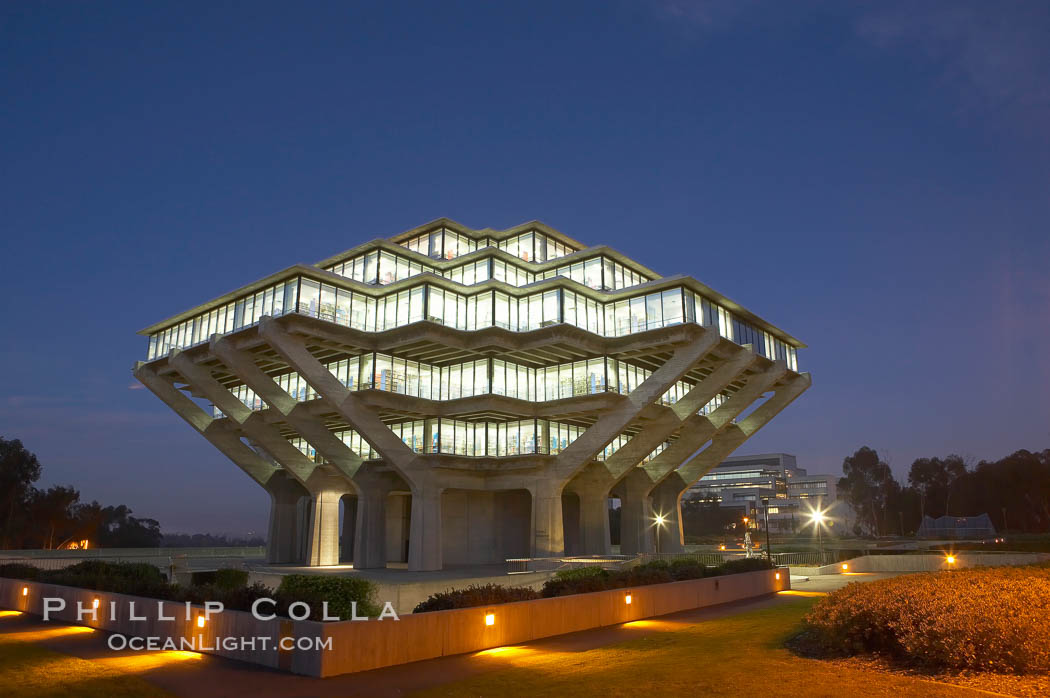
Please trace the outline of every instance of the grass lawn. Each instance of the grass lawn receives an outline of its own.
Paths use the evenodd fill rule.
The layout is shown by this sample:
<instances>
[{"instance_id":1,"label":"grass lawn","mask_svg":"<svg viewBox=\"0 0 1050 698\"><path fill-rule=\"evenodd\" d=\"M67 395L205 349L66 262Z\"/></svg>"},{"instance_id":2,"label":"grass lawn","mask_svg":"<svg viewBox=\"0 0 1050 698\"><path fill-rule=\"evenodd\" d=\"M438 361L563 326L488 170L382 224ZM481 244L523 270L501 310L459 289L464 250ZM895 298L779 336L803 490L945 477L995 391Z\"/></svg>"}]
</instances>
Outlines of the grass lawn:
<instances>
[{"instance_id":1,"label":"grass lawn","mask_svg":"<svg viewBox=\"0 0 1050 698\"><path fill-rule=\"evenodd\" d=\"M636 640L582 652L543 652L522 648L492 649L513 662L513 666L430 689L416 696L493 696L516 695L585 697L703 695L752 695L837 696L860 694L867 696L972 696L989 694L917 678L876 671L841 663L799 658L782 647L784 640L792 634L815 598L793 597L787 602L773 607L689 625L649 621L654 632Z\"/></svg>"},{"instance_id":2,"label":"grass lawn","mask_svg":"<svg viewBox=\"0 0 1050 698\"><path fill-rule=\"evenodd\" d=\"M4 632L0 634L0 696L7 698L26 696L95 696L111 698L126 696L164 696L168 694L122 668L70 656L50 650L33 641L30 633Z\"/></svg>"}]
</instances>

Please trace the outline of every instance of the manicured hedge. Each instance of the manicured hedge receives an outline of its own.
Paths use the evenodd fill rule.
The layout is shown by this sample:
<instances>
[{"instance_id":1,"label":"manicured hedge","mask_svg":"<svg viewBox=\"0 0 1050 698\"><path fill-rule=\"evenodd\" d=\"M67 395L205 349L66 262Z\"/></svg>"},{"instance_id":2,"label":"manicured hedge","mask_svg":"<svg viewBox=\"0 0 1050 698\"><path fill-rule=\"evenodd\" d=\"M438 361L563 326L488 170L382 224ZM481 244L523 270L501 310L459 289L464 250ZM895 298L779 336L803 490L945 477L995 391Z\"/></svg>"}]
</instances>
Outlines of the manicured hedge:
<instances>
[{"instance_id":1,"label":"manicured hedge","mask_svg":"<svg viewBox=\"0 0 1050 698\"><path fill-rule=\"evenodd\" d=\"M619 571L610 571L597 566L576 568L560 571L545 582L540 593L526 588L511 588L493 584L443 592L431 596L415 608L414 612L421 612L473 607L533 599L540 597L545 598L694 579L761 570L772 568L765 558L742 559L725 563L716 567L708 567L695 560L682 558L671 562L656 561Z\"/></svg>"},{"instance_id":2,"label":"manicured hedge","mask_svg":"<svg viewBox=\"0 0 1050 698\"><path fill-rule=\"evenodd\" d=\"M518 601L531 600L540 598L540 593L528 587L506 587L495 584L472 585L464 589L451 589L431 595L428 599L415 606L413 613L474 607Z\"/></svg>"},{"instance_id":3,"label":"manicured hedge","mask_svg":"<svg viewBox=\"0 0 1050 698\"><path fill-rule=\"evenodd\" d=\"M288 607L291 603L299 601L307 603L310 607L312 620L321 620L323 616L323 602L327 602L329 615L348 620L352 618L356 602L356 613L357 617L368 616L373 618L379 615L382 609L376 600L377 588L373 582L359 577L350 577L315 575L285 575L276 593L276 599L280 613L286 616Z\"/></svg>"},{"instance_id":4,"label":"manicured hedge","mask_svg":"<svg viewBox=\"0 0 1050 698\"><path fill-rule=\"evenodd\" d=\"M41 570L30 565L18 564L0 565L0 577L23 579L46 583L181 602L202 603L206 601L221 601L227 609L248 611L258 598L271 598L275 600L277 614L287 616L289 605L300 600L310 605L311 619L322 620L323 602L327 601L329 615L349 620L355 601L358 616L377 617L382 610L376 601L376 585L361 578L312 575L287 575L276 591L262 584L247 585L248 574L245 570L224 569L208 574L196 573L192 576L197 583L185 587L168 582L161 571L153 565L137 563L119 563L91 560L57 570Z\"/></svg>"},{"instance_id":5,"label":"manicured hedge","mask_svg":"<svg viewBox=\"0 0 1050 698\"><path fill-rule=\"evenodd\" d=\"M670 562L659 560L618 571L611 571L596 567L582 568L562 571L546 581L541 592L543 597L552 597L629 587L634 587L767 569L771 569L771 564L764 558L741 559L727 562L715 567L708 567L694 559L679 558Z\"/></svg>"},{"instance_id":6,"label":"manicured hedge","mask_svg":"<svg viewBox=\"0 0 1050 698\"><path fill-rule=\"evenodd\" d=\"M249 574L247 570L243 570L230 568L225 568L216 570L193 572L191 576L193 585L209 585L214 586L220 589L229 590L236 589L247 585Z\"/></svg>"},{"instance_id":7,"label":"manicured hedge","mask_svg":"<svg viewBox=\"0 0 1050 698\"><path fill-rule=\"evenodd\" d=\"M824 655L836 656L866 653L879 654L938 669L994 670L1019 673L1050 672L1050 564L1028 566L980 568L907 575L864 584L850 584L821 599L804 618L805 638Z\"/></svg>"}]
</instances>

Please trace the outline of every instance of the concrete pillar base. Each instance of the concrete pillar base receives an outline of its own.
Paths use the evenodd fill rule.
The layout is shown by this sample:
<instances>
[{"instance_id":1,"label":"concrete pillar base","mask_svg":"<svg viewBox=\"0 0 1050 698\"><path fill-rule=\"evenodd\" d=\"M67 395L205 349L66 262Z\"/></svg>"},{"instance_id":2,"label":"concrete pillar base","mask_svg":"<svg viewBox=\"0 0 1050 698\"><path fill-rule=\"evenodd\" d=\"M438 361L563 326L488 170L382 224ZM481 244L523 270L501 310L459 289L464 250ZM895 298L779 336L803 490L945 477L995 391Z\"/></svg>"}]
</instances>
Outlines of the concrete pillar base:
<instances>
[{"instance_id":1,"label":"concrete pillar base","mask_svg":"<svg viewBox=\"0 0 1050 698\"><path fill-rule=\"evenodd\" d=\"M442 533L442 518L441 509L443 489L430 485L423 485L412 489L410 533L408 557L408 569L416 571L440 570L443 566Z\"/></svg>"},{"instance_id":2,"label":"concrete pillar base","mask_svg":"<svg viewBox=\"0 0 1050 698\"><path fill-rule=\"evenodd\" d=\"M271 498L271 503L268 530L266 561L271 564L285 564L299 562L297 540L299 532L298 525L298 502L309 493L297 482L282 474L275 474L267 483L266 488Z\"/></svg>"}]
</instances>

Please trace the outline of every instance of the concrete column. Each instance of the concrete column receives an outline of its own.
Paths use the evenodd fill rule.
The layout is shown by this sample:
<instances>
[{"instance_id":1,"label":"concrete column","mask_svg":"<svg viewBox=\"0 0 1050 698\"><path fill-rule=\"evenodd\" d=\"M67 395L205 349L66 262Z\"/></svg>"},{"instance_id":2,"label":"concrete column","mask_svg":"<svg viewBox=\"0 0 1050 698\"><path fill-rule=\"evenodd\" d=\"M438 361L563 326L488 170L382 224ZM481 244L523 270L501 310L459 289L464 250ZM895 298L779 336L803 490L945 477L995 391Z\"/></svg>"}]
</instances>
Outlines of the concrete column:
<instances>
[{"instance_id":1,"label":"concrete column","mask_svg":"<svg viewBox=\"0 0 1050 698\"><path fill-rule=\"evenodd\" d=\"M622 481L618 488L621 501L621 554L629 555L654 551L653 522L653 513L649 495L652 484L643 471L634 470Z\"/></svg>"},{"instance_id":2,"label":"concrete column","mask_svg":"<svg viewBox=\"0 0 1050 698\"><path fill-rule=\"evenodd\" d=\"M564 538L562 498L563 483L552 481L540 481L531 488L532 500L532 557L556 557L564 554Z\"/></svg>"},{"instance_id":3,"label":"concrete column","mask_svg":"<svg viewBox=\"0 0 1050 698\"><path fill-rule=\"evenodd\" d=\"M337 565L339 561L339 502L345 491L338 489L329 489L325 488L312 494L312 510L310 520L308 558L305 562L311 566L320 566Z\"/></svg>"},{"instance_id":4,"label":"concrete column","mask_svg":"<svg viewBox=\"0 0 1050 698\"><path fill-rule=\"evenodd\" d=\"M352 495L344 495L342 499L343 508L342 525L342 529L340 539L340 563L352 562L354 558L354 548L356 527L357 509L357 497Z\"/></svg>"},{"instance_id":5,"label":"concrete column","mask_svg":"<svg viewBox=\"0 0 1050 698\"><path fill-rule=\"evenodd\" d=\"M299 499L308 493L297 483L282 474L271 479L266 488L271 497L271 504L268 529L266 561L272 564L298 563L297 552L298 525L297 508Z\"/></svg>"},{"instance_id":6,"label":"concrete column","mask_svg":"<svg viewBox=\"0 0 1050 698\"><path fill-rule=\"evenodd\" d=\"M354 549L354 569L381 569L386 567L385 533L386 529L386 505L388 490L371 487L361 491L357 498Z\"/></svg>"},{"instance_id":7,"label":"concrete column","mask_svg":"<svg viewBox=\"0 0 1050 698\"><path fill-rule=\"evenodd\" d=\"M611 490L616 480L602 463L594 462L589 464L566 486L566 490L576 494L579 500L579 509L577 518L567 517L568 525L577 524L574 531L564 530L566 542L573 540L576 544L571 552L575 554L609 554L611 547L611 537L609 527L608 498Z\"/></svg>"},{"instance_id":8,"label":"concrete column","mask_svg":"<svg viewBox=\"0 0 1050 698\"><path fill-rule=\"evenodd\" d=\"M662 553L675 553L684 552L684 537L682 527L680 500L682 491L676 488L659 485L652 491L652 503L654 516L660 514L665 518L663 526L656 526L654 531L659 540L658 550Z\"/></svg>"},{"instance_id":9,"label":"concrete column","mask_svg":"<svg viewBox=\"0 0 1050 698\"><path fill-rule=\"evenodd\" d=\"M583 554L592 555L600 555L609 554L611 547L611 539L609 526L608 491L603 489L595 491L578 492L580 503L579 522L580 548Z\"/></svg>"},{"instance_id":10,"label":"concrete column","mask_svg":"<svg viewBox=\"0 0 1050 698\"><path fill-rule=\"evenodd\" d=\"M442 570L442 518L441 509L443 489L429 482L412 487L411 515L408 562L409 571Z\"/></svg>"}]
</instances>

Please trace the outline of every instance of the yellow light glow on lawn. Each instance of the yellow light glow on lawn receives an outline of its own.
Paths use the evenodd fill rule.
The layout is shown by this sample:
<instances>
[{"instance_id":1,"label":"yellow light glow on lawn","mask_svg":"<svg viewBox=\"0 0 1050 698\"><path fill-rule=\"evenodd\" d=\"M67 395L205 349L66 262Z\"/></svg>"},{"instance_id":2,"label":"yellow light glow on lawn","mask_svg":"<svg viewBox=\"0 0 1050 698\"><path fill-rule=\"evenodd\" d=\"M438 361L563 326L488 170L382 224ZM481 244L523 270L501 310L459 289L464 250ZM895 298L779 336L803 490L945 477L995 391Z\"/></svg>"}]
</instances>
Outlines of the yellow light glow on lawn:
<instances>
[{"instance_id":1,"label":"yellow light glow on lawn","mask_svg":"<svg viewBox=\"0 0 1050 698\"><path fill-rule=\"evenodd\" d=\"M22 611L6 610L0 610L0 617L6 617L22 615Z\"/></svg>"},{"instance_id":2,"label":"yellow light glow on lawn","mask_svg":"<svg viewBox=\"0 0 1050 698\"><path fill-rule=\"evenodd\" d=\"M11 633L5 633L5 636L11 639L23 641L37 641L72 635L93 633L95 629L84 626L59 626L57 627L35 630L20 631Z\"/></svg>"},{"instance_id":3,"label":"yellow light glow on lawn","mask_svg":"<svg viewBox=\"0 0 1050 698\"><path fill-rule=\"evenodd\" d=\"M490 613L485 615L485 626L493 626L495 622L495 618L494 614Z\"/></svg>"},{"instance_id":4,"label":"yellow light glow on lawn","mask_svg":"<svg viewBox=\"0 0 1050 698\"><path fill-rule=\"evenodd\" d=\"M147 652L114 657L107 657L92 659L92 661L106 667L128 673L140 673L148 671L173 663L203 658L200 653L180 650L164 650L166 651Z\"/></svg>"}]
</instances>

